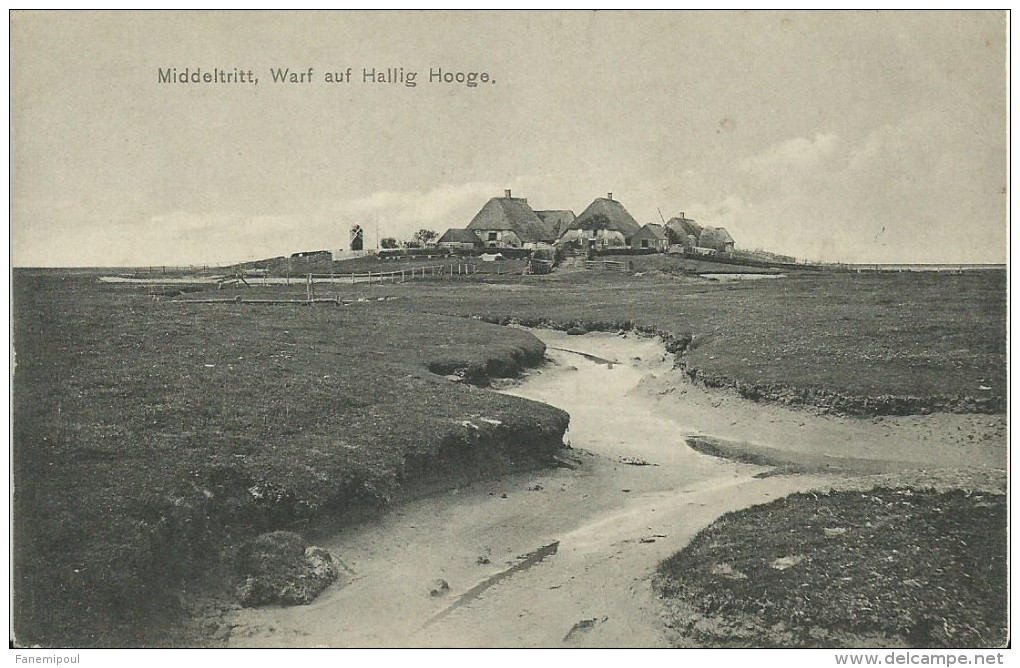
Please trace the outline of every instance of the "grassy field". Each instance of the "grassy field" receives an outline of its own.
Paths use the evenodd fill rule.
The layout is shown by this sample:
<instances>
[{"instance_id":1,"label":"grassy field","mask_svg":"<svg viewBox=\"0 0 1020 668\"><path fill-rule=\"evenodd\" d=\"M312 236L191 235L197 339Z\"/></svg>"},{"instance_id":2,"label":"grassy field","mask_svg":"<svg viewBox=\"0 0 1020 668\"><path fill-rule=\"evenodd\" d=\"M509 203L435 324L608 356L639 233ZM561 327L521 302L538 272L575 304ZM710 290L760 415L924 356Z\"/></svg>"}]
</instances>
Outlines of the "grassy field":
<instances>
[{"instance_id":1,"label":"grassy field","mask_svg":"<svg viewBox=\"0 0 1020 668\"><path fill-rule=\"evenodd\" d=\"M1006 496L999 494L883 488L867 492L845 491L822 494L798 494L721 518L694 538L689 546L660 565L657 583L679 644L686 646L731 647L1001 647L1007 642Z\"/></svg>"},{"instance_id":2,"label":"grassy field","mask_svg":"<svg viewBox=\"0 0 1020 668\"><path fill-rule=\"evenodd\" d=\"M14 478L16 629L25 641L97 644L144 642L136 633L153 610L165 609L177 585L251 533L382 505L401 492L402 482L505 469L509 461L550 454L568 420L562 411L444 379L451 373L479 383L541 361L544 346L529 334L480 320L611 330L636 327L665 335L690 372L706 382L736 387L747 396L833 407L851 412L1004 411L1006 393L1005 272L965 274L825 275L717 285L661 275L635 277L613 272L566 272L545 277L453 278L394 285L329 285L323 291L366 300L346 306L193 305L150 299L145 286L101 284L86 272L18 271L14 275ZM303 297L304 287L289 286L209 290L194 297Z\"/></svg>"},{"instance_id":3,"label":"grassy field","mask_svg":"<svg viewBox=\"0 0 1020 668\"><path fill-rule=\"evenodd\" d=\"M1006 362L1006 273L989 271L964 274L832 274L713 285L651 276L632 278L609 272L573 274L548 278L526 277L513 285L480 289L460 283L416 286L410 293L398 285L392 293L410 296L415 308L425 312L484 316L489 320L613 330L637 325L691 339L683 361L690 373L709 385L734 387L747 397L819 406L852 414L911 414L934 410L1004 412L1007 387Z\"/></svg>"},{"instance_id":4,"label":"grassy field","mask_svg":"<svg viewBox=\"0 0 1020 668\"><path fill-rule=\"evenodd\" d=\"M1006 405L1006 272L803 275L777 279L715 284L650 274L636 277L614 272L581 272L538 277L504 277L501 281L453 279L383 287L356 286L351 293L401 297L386 308L478 317L491 321L608 331L637 327L666 334L687 344L682 361L689 374L707 385L734 388L748 398L807 405L854 415L913 414L940 411L1003 413Z\"/></svg>"},{"instance_id":5,"label":"grassy field","mask_svg":"<svg viewBox=\"0 0 1020 668\"><path fill-rule=\"evenodd\" d=\"M379 309L380 303L308 306L191 305L153 301L135 286L98 285L94 280L18 271L14 283L14 423L16 631L24 642L83 644L137 643L148 614L167 606L172 590L219 551L256 532L363 506L379 506L401 491L401 483L457 475L470 465L501 471L514 460L548 457L560 441L568 416L558 409L448 381L429 369L475 377L509 375L542 359L544 346L529 334L467 319Z\"/></svg>"}]
</instances>

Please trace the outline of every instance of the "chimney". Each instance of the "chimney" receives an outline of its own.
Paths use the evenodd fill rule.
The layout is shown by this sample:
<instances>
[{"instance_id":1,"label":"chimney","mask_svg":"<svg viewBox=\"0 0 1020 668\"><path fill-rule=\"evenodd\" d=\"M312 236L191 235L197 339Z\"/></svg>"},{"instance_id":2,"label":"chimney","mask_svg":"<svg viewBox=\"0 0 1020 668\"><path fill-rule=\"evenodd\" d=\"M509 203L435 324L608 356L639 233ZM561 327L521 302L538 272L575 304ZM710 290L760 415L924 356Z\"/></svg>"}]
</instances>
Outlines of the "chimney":
<instances>
[{"instance_id":1,"label":"chimney","mask_svg":"<svg viewBox=\"0 0 1020 668\"><path fill-rule=\"evenodd\" d=\"M608 192L607 195L607 199L612 200L613 200L613 194L612 192Z\"/></svg>"},{"instance_id":2,"label":"chimney","mask_svg":"<svg viewBox=\"0 0 1020 668\"><path fill-rule=\"evenodd\" d=\"M686 213L682 211L681 210L680 215L681 220L685 220L686 219L685 214Z\"/></svg>"},{"instance_id":3,"label":"chimney","mask_svg":"<svg viewBox=\"0 0 1020 668\"><path fill-rule=\"evenodd\" d=\"M505 192L505 198L510 199L511 197L511 189L506 189Z\"/></svg>"}]
</instances>

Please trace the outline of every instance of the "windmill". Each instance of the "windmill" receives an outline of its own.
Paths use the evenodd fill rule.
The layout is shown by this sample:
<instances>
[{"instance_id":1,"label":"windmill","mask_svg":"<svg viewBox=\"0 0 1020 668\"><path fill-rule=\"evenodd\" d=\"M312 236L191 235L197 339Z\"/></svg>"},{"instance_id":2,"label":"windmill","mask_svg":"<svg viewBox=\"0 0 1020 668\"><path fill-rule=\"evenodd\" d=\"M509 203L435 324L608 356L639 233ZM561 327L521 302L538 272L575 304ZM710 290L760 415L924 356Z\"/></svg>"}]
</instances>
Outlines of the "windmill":
<instances>
[{"instance_id":1,"label":"windmill","mask_svg":"<svg viewBox=\"0 0 1020 668\"><path fill-rule=\"evenodd\" d=\"M364 230L359 224L355 224L351 229L350 234L351 239L350 244L350 249L353 251L362 251L364 246Z\"/></svg>"}]
</instances>

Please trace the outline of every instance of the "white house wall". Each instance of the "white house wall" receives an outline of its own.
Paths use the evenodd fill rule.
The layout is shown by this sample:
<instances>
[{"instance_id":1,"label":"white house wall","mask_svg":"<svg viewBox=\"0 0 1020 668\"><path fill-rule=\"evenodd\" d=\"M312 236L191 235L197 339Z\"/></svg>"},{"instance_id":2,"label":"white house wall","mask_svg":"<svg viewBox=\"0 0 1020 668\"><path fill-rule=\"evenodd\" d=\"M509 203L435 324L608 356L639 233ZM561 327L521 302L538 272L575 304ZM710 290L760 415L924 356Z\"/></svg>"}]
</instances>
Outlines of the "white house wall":
<instances>
[{"instance_id":1,"label":"white house wall","mask_svg":"<svg viewBox=\"0 0 1020 668\"><path fill-rule=\"evenodd\" d=\"M480 237L487 248L519 248L523 246L522 242L519 236L511 230L492 230L478 229L474 232ZM495 239L490 239L491 234L495 234Z\"/></svg>"},{"instance_id":2,"label":"white house wall","mask_svg":"<svg viewBox=\"0 0 1020 668\"><path fill-rule=\"evenodd\" d=\"M592 236L592 230L569 229L560 238L560 242L567 242L577 240L583 244L592 238L596 239L599 246L618 247L626 247L626 239L620 231L604 229L597 230L595 236Z\"/></svg>"}]
</instances>

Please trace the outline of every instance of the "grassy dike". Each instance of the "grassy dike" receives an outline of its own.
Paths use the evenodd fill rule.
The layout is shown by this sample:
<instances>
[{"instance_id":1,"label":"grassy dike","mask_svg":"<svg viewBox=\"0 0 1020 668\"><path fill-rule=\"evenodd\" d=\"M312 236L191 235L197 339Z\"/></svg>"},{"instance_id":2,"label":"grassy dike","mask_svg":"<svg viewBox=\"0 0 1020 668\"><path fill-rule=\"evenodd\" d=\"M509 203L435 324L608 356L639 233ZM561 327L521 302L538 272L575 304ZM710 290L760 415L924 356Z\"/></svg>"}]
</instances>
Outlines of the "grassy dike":
<instances>
[{"instance_id":1,"label":"grassy dike","mask_svg":"<svg viewBox=\"0 0 1020 668\"><path fill-rule=\"evenodd\" d=\"M546 460L558 448L570 417L558 409L445 379L433 371L458 372L480 382L493 375L510 375L543 359L544 345L528 333L461 318L384 310L373 301L347 306L190 305L151 301L135 287L104 285L86 277L69 278L53 272L17 271L13 283L15 369L13 414L15 632L21 644L66 645L130 645L145 642L147 625L174 606L179 585L207 569L241 541L263 530L298 526L320 517L355 516L451 480L489 474Z\"/></svg>"}]
</instances>

